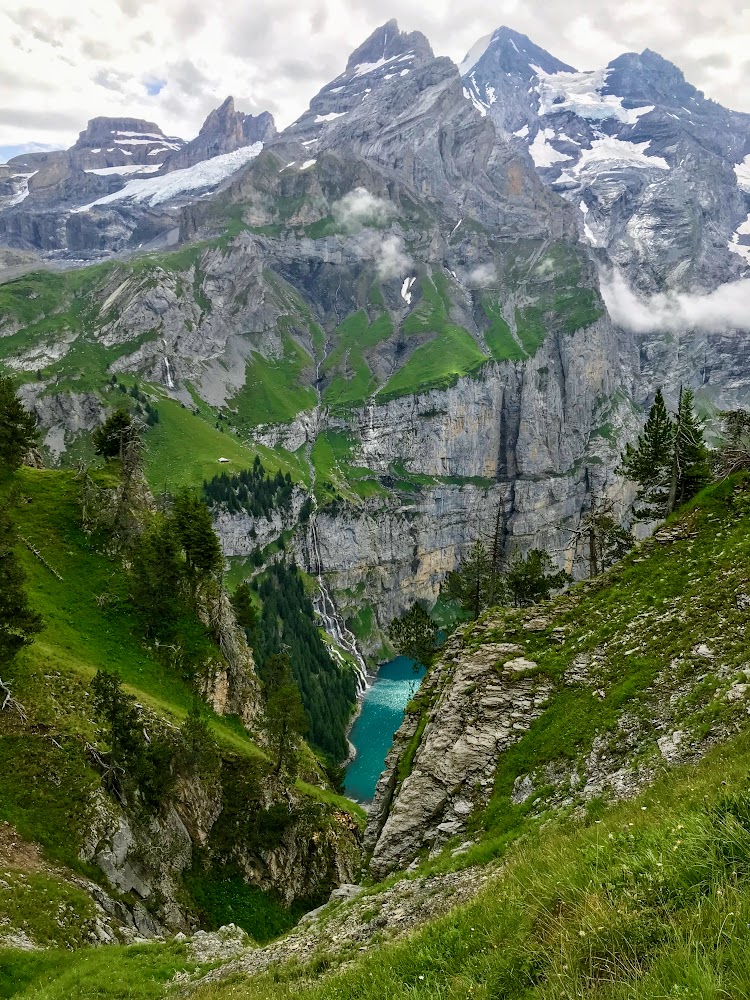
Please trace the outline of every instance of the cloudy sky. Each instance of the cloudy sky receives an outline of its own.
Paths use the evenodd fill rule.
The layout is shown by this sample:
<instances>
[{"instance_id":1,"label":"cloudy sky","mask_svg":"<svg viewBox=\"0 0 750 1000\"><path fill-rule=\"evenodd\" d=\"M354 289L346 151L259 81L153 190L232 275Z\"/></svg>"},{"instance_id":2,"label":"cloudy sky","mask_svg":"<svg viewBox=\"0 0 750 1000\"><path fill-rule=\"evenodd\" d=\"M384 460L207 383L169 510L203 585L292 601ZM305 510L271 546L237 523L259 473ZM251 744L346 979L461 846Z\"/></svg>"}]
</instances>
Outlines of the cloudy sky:
<instances>
[{"instance_id":1,"label":"cloudy sky","mask_svg":"<svg viewBox=\"0 0 750 1000\"><path fill-rule=\"evenodd\" d=\"M231 93L241 111L272 110L280 126L288 124L306 107L311 95L343 69L349 53L380 24L395 16L403 30L422 30L437 53L458 61L478 38L505 24L524 33L563 60L582 69L599 67L621 52L653 48L680 66L690 81L723 105L750 112L750 7L745 0L572 0L563 4L550 0L461 0L394 0L390 4L375 0L198 0L2 0L0 12L0 162L31 144L57 148L70 145L89 117L127 115L157 122L167 133L191 139L209 111Z\"/></svg>"}]
</instances>

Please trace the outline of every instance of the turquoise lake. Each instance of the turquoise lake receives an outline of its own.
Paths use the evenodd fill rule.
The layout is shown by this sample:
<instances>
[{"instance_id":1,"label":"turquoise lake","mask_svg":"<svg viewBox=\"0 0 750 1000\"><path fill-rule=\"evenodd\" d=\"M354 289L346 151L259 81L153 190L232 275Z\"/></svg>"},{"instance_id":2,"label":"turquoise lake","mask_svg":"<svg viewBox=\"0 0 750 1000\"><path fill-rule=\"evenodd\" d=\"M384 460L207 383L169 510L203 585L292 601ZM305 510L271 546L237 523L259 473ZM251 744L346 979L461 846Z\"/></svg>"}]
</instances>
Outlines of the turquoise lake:
<instances>
[{"instance_id":1,"label":"turquoise lake","mask_svg":"<svg viewBox=\"0 0 750 1000\"><path fill-rule=\"evenodd\" d=\"M377 781L383 769L386 756L392 745L393 736L402 723L406 706L416 692L425 671L420 667L418 674L414 671L412 661L401 656L382 665L376 678L364 696L361 711L353 726L349 737L357 752L355 759L348 765L345 781L345 793L351 798L360 802L368 802L372 800Z\"/></svg>"}]
</instances>

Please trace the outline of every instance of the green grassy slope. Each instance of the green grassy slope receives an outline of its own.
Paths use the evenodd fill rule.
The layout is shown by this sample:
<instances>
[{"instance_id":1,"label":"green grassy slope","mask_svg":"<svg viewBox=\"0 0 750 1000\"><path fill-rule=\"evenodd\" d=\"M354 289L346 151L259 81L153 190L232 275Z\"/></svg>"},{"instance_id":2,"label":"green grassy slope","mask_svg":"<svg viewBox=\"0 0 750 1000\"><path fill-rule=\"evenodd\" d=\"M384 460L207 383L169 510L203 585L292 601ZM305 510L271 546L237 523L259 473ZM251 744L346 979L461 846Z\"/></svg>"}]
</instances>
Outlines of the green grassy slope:
<instances>
[{"instance_id":1,"label":"green grassy slope","mask_svg":"<svg viewBox=\"0 0 750 1000\"><path fill-rule=\"evenodd\" d=\"M4 874L12 891L0 894L0 930L5 920L28 928L33 940L76 946L89 943L88 897L71 881L79 874L100 882L103 874L78 857L92 807L92 793L101 785L101 775L94 767L85 747L100 740L91 708L89 685L98 668L118 670L126 688L144 708L174 726L181 725L197 699L191 678L154 655L142 642L143 626L129 600L127 583L120 565L94 546L81 527L80 484L75 472L25 469L0 483L0 503L12 494L18 535L41 554L43 562L22 541L17 550L27 576L27 588L32 606L42 615L44 626L33 643L0 669L0 675L29 715L26 724L10 713L0 713L0 820L12 824L21 837L40 848L42 869L29 874L9 870ZM271 768L266 755L252 741L238 718L218 716L205 708L205 716L226 765L249 775ZM247 885L243 895L235 891L242 913L258 930L289 927L295 915ZM300 780L296 788L315 811L319 802L361 817L361 811L346 799ZM309 753L302 763L302 774L314 781L319 765ZM223 876L220 871L202 884L204 892L213 892ZM196 630L195 641L204 641L202 627L186 620L185 628ZM100 482L107 484L109 473L97 473ZM208 915L212 907L197 901ZM55 924L57 911L65 916Z\"/></svg>"},{"instance_id":2,"label":"green grassy slope","mask_svg":"<svg viewBox=\"0 0 750 1000\"><path fill-rule=\"evenodd\" d=\"M565 685L517 746L499 758L495 792L474 830L477 846L455 858L447 851L406 877L419 878L436 871L502 859L501 867L474 900L421 927L399 943L376 945L368 955L338 954L334 941L309 964L276 964L272 973L254 978L236 977L199 989L196 1000L352 1000L387 997L391 1000L531 998L542 1000L664 1000L675 997L736 999L750 995L750 735L743 704L725 697L728 686L747 681L749 612L744 597L750 588L750 476L710 488L605 577L578 587L540 610L549 622L526 629L529 612L491 611L465 635L468 644L510 640L521 642L546 676L559 679L573 656L597 650L603 696L592 697L587 688ZM513 806L508 797L515 775L586 752L594 735L614 728L620 710L649 717L655 703L670 703L670 693L652 685L665 664L680 661L671 694L685 700L680 724L706 751L702 761L668 769L656 759L654 781L633 800L611 805L594 798L583 808L547 808L544 789L528 804ZM48 992L19 992L17 996L62 998L69 982L82 982L87 953L53 954ZM14 952L4 959L25 983L43 960ZM134 963L133 996L163 997L159 983L145 989L142 952ZM81 992L81 997L126 997L116 982L109 990ZM151 952L152 963L185 961L165 948ZM715 658L696 663L697 643L709 644ZM378 886L372 886L367 900L375 918L378 912ZM113 950L113 969L118 970L127 951Z\"/></svg>"}]
</instances>

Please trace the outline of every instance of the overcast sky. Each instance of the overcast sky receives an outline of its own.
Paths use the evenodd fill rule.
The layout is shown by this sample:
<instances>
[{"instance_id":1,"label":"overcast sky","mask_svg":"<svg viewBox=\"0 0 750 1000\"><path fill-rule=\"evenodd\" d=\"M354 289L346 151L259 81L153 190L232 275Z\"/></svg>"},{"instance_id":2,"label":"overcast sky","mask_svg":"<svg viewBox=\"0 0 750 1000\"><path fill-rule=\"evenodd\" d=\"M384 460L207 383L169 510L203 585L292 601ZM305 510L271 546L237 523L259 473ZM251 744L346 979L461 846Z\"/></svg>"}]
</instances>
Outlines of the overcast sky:
<instances>
[{"instance_id":1,"label":"overcast sky","mask_svg":"<svg viewBox=\"0 0 750 1000\"><path fill-rule=\"evenodd\" d=\"M31 142L59 148L70 145L90 117L124 115L157 122L167 133L192 139L208 112L231 93L241 111L271 110L282 127L296 118L319 88L343 70L349 53L380 24L395 16L403 30L421 30L428 36L436 53L459 61L478 38L505 24L524 33L559 58L582 69L598 68L620 53L651 47L680 66L689 80L721 104L750 112L750 4L743 0L568 0L563 4L541 0L393 0L218 0L0 0L0 163Z\"/></svg>"}]
</instances>

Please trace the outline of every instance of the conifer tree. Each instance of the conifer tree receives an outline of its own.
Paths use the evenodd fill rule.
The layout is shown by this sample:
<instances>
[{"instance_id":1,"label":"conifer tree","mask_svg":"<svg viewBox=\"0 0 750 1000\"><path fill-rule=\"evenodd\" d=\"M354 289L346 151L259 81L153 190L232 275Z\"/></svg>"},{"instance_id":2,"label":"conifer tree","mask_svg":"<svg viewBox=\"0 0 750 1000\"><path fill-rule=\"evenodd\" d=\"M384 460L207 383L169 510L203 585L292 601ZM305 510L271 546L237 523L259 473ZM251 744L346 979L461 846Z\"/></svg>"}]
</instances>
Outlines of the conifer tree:
<instances>
[{"instance_id":1,"label":"conifer tree","mask_svg":"<svg viewBox=\"0 0 750 1000\"><path fill-rule=\"evenodd\" d=\"M702 422L694 412L694 399L692 389L688 388L681 388L677 415L673 456L669 512L686 502L711 480L708 461L708 451L705 444Z\"/></svg>"},{"instance_id":2,"label":"conifer tree","mask_svg":"<svg viewBox=\"0 0 750 1000\"><path fill-rule=\"evenodd\" d=\"M449 599L453 600L475 620L488 605L491 593L496 600L500 600L497 576L497 568L492 566L490 557L483 542L476 541L457 571L450 572L445 580L444 591Z\"/></svg>"},{"instance_id":3,"label":"conifer tree","mask_svg":"<svg viewBox=\"0 0 750 1000\"><path fill-rule=\"evenodd\" d=\"M153 635L167 635L180 613L179 591L184 569L179 543L171 519L155 519L137 541L134 549L130 577L130 590L133 601L142 611L146 619L148 632Z\"/></svg>"},{"instance_id":4,"label":"conifer tree","mask_svg":"<svg viewBox=\"0 0 750 1000\"><path fill-rule=\"evenodd\" d=\"M621 458L620 474L638 484L634 517L638 520L651 521L663 519L669 512L675 441L675 425L667 411L661 390L658 389L643 431L635 446L628 444Z\"/></svg>"},{"instance_id":5,"label":"conifer tree","mask_svg":"<svg viewBox=\"0 0 750 1000\"><path fill-rule=\"evenodd\" d=\"M282 653L270 656L265 666L266 688L266 711L269 733L276 756L274 772L277 776L284 770L293 778L296 768L296 742L307 732L308 724L299 690L294 680L288 656Z\"/></svg>"},{"instance_id":6,"label":"conifer tree","mask_svg":"<svg viewBox=\"0 0 750 1000\"><path fill-rule=\"evenodd\" d=\"M533 549L524 557L518 550L512 557L507 574L507 583L514 604L518 607L528 606L549 599L552 591L562 588L571 579L565 571L555 569L550 555L543 550Z\"/></svg>"},{"instance_id":7,"label":"conifer tree","mask_svg":"<svg viewBox=\"0 0 750 1000\"><path fill-rule=\"evenodd\" d=\"M437 648L437 624L423 607L418 603L414 603L410 609L402 616L392 620L388 628L389 637L400 654L412 660L418 665L428 666Z\"/></svg>"},{"instance_id":8,"label":"conifer tree","mask_svg":"<svg viewBox=\"0 0 750 1000\"><path fill-rule=\"evenodd\" d=\"M93 435L93 441L96 453L106 458L124 458L128 442L137 431L130 413L125 408L119 408L106 419L103 425L96 430Z\"/></svg>"},{"instance_id":9,"label":"conifer tree","mask_svg":"<svg viewBox=\"0 0 750 1000\"><path fill-rule=\"evenodd\" d=\"M232 603L238 624L243 628L249 645L254 648L257 642L258 616L255 606L252 601L250 587L246 581L238 586L232 598Z\"/></svg>"},{"instance_id":10,"label":"conifer tree","mask_svg":"<svg viewBox=\"0 0 750 1000\"><path fill-rule=\"evenodd\" d=\"M7 509L0 507L0 665L8 664L20 649L31 642L34 635L42 629L41 617L31 609L24 588L25 575L14 550L17 541L17 537L13 523Z\"/></svg>"},{"instance_id":11,"label":"conifer tree","mask_svg":"<svg viewBox=\"0 0 750 1000\"><path fill-rule=\"evenodd\" d=\"M714 470L719 477L724 478L737 472L750 470L750 411L741 409L730 411L721 412L722 424L722 436L714 457Z\"/></svg>"},{"instance_id":12,"label":"conifer tree","mask_svg":"<svg viewBox=\"0 0 750 1000\"><path fill-rule=\"evenodd\" d=\"M173 517L177 536L184 550L189 574L194 578L204 578L219 571L222 566L222 555L219 541L214 531L209 510L204 502L189 491L185 491L175 499Z\"/></svg>"},{"instance_id":13,"label":"conifer tree","mask_svg":"<svg viewBox=\"0 0 750 1000\"><path fill-rule=\"evenodd\" d=\"M18 398L12 378L0 374L0 473L11 473L20 467L26 454L37 442L36 420L33 414L26 410Z\"/></svg>"}]
</instances>

